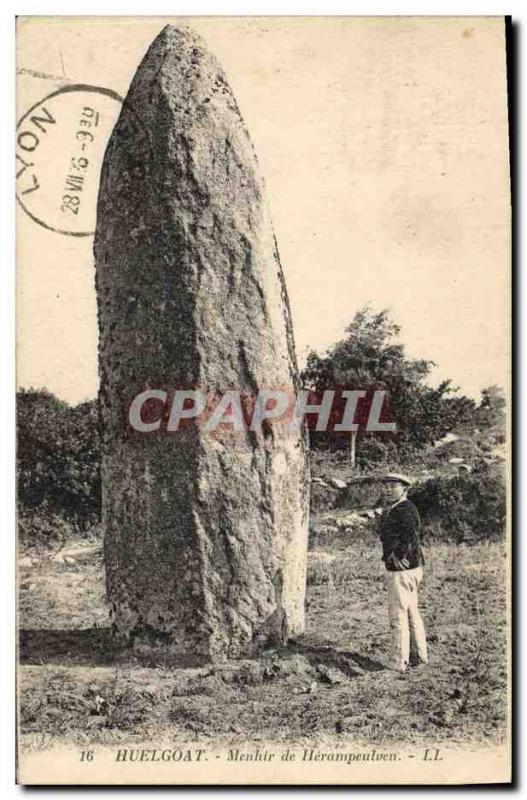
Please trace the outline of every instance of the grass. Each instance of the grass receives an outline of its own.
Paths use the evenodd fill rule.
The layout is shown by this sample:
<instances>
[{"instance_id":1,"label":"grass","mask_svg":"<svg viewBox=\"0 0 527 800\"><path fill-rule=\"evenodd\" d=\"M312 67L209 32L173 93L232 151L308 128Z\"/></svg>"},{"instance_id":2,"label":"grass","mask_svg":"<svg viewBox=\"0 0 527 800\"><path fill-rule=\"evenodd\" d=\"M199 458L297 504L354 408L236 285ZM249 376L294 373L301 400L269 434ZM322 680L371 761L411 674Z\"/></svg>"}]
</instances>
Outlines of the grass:
<instances>
[{"instance_id":1,"label":"grass","mask_svg":"<svg viewBox=\"0 0 527 800\"><path fill-rule=\"evenodd\" d=\"M504 547L495 543L470 546L438 545L428 548L421 604L428 632L431 662L426 670L400 676L382 668L389 649L389 633L378 543L362 532L336 552L314 550L309 555L306 634L285 648L266 651L260 659L189 669L146 665L129 654L114 652L109 635L101 558L70 565L39 558L35 565L21 570L19 608L21 636L19 679L21 746L40 749L57 742L110 744L145 741L299 742L328 741L376 744L498 743L504 735L506 692Z\"/></svg>"}]
</instances>

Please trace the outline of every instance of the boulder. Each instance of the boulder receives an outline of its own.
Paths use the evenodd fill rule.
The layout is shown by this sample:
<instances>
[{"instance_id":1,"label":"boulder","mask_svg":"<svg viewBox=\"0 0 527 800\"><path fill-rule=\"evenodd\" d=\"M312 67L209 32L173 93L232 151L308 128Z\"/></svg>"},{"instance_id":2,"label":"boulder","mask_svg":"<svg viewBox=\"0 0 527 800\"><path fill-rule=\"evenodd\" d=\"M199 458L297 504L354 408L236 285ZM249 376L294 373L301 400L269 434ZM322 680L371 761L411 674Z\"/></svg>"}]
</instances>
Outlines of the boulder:
<instances>
[{"instance_id":1,"label":"boulder","mask_svg":"<svg viewBox=\"0 0 527 800\"><path fill-rule=\"evenodd\" d=\"M359 476L349 480L343 500L346 507L351 509L368 508L375 507L379 502L383 489L383 476Z\"/></svg>"},{"instance_id":2,"label":"boulder","mask_svg":"<svg viewBox=\"0 0 527 800\"><path fill-rule=\"evenodd\" d=\"M102 544L98 543L94 545L87 545L83 547L78 547L65 550L62 550L62 555L66 561L70 557L74 562L88 560L97 556L99 556L102 551Z\"/></svg>"},{"instance_id":3,"label":"boulder","mask_svg":"<svg viewBox=\"0 0 527 800\"><path fill-rule=\"evenodd\" d=\"M165 427L146 435L130 428L128 409L136 395L151 388L170 393L176 388L197 389L214 398L234 389L253 400L261 389L297 391L299 386L288 299L276 242L253 147L223 70L196 33L168 26L156 37L135 74L107 148L102 169L94 245L99 327L100 406L103 430L102 489L105 570L112 627L117 638L140 649L157 648L191 662L249 655L266 642L283 642L304 629L309 483L305 430L290 432L278 424L257 430L234 431L230 424L209 434L197 423L168 435ZM164 408L145 412L163 415Z\"/></svg>"},{"instance_id":4,"label":"boulder","mask_svg":"<svg viewBox=\"0 0 527 800\"><path fill-rule=\"evenodd\" d=\"M366 520L357 512L351 512L335 518L335 522L340 529L351 529L364 526L366 524Z\"/></svg>"}]
</instances>

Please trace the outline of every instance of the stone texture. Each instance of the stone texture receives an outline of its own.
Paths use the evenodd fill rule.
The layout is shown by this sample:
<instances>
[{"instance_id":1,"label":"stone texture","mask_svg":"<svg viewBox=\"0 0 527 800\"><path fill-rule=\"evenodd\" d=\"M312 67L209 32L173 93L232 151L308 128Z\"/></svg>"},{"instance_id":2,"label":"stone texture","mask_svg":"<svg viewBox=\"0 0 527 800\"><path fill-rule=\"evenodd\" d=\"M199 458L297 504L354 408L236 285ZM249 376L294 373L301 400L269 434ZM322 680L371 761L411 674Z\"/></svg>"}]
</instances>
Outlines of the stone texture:
<instances>
[{"instance_id":1,"label":"stone texture","mask_svg":"<svg viewBox=\"0 0 527 800\"><path fill-rule=\"evenodd\" d=\"M309 481L304 433L287 434L272 426L262 434L209 435L195 426L175 433L132 434L126 427L126 405L143 388L199 387L210 393L234 389L253 395L260 389L299 388L288 301L274 235L252 145L224 73L201 40L190 30L166 27L155 40L138 68L107 149L102 170L95 247L99 324L100 401L103 433L103 517L107 589L114 631L139 648L160 647L190 661L251 654L267 641L281 642L303 630Z\"/></svg>"}]
</instances>

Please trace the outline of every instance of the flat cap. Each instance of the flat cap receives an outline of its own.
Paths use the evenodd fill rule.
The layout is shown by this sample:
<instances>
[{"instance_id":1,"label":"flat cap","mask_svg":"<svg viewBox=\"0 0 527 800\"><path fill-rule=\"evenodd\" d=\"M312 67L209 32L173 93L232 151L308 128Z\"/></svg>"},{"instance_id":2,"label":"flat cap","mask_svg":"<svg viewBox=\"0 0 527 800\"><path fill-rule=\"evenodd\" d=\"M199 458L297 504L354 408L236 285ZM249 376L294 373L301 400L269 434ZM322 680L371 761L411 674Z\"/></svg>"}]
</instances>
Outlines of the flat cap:
<instances>
[{"instance_id":1,"label":"flat cap","mask_svg":"<svg viewBox=\"0 0 527 800\"><path fill-rule=\"evenodd\" d=\"M383 480L386 482L396 482L404 484L408 486L412 486L412 480L407 476L403 474L399 473L389 473L384 476Z\"/></svg>"}]
</instances>

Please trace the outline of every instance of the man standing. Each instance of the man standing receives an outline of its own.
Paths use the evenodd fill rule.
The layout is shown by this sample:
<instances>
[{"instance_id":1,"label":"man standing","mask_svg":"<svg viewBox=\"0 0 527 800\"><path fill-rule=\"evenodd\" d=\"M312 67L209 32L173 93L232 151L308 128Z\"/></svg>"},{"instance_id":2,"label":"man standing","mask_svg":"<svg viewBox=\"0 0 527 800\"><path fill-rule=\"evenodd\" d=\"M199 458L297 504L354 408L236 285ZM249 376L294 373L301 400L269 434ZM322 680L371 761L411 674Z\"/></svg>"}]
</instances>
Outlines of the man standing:
<instances>
[{"instance_id":1,"label":"man standing","mask_svg":"<svg viewBox=\"0 0 527 800\"><path fill-rule=\"evenodd\" d=\"M385 488L384 499L388 507L382 515L380 523L383 552L382 558L386 567L385 580L388 593L389 618L392 635L392 661L389 667L400 672L405 672L410 662L410 650L415 664L428 662L425 628L418 606L418 589L422 580L424 560L421 548L420 539L421 522L416 506L405 496L411 483L407 476L396 473L391 473L385 476Z\"/></svg>"}]
</instances>

